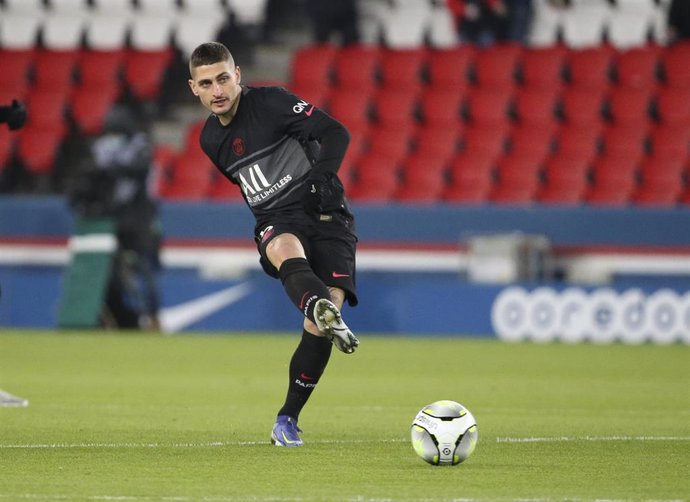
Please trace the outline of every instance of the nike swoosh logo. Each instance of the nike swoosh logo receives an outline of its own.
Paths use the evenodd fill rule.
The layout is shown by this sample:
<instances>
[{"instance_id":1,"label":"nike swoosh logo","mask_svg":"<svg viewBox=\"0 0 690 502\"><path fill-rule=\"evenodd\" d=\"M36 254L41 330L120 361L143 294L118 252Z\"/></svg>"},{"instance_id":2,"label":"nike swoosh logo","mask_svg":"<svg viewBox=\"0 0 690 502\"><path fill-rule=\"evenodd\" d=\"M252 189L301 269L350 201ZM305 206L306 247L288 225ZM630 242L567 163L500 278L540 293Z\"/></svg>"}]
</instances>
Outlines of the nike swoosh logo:
<instances>
[{"instance_id":1,"label":"nike swoosh logo","mask_svg":"<svg viewBox=\"0 0 690 502\"><path fill-rule=\"evenodd\" d=\"M304 308L304 303L306 298L310 293L307 291L302 297L300 301L300 310L303 310Z\"/></svg>"},{"instance_id":2,"label":"nike swoosh logo","mask_svg":"<svg viewBox=\"0 0 690 502\"><path fill-rule=\"evenodd\" d=\"M303 371L299 376L301 380L313 380L313 377L306 375Z\"/></svg>"},{"instance_id":3,"label":"nike swoosh logo","mask_svg":"<svg viewBox=\"0 0 690 502\"><path fill-rule=\"evenodd\" d=\"M312 104L311 108L305 111L305 115L309 117L312 113L315 107Z\"/></svg>"},{"instance_id":4,"label":"nike swoosh logo","mask_svg":"<svg viewBox=\"0 0 690 502\"><path fill-rule=\"evenodd\" d=\"M334 278L338 278L349 277L349 274L345 274L334 272L332 272L332 277Z\"/></svg>"}]
</instances>

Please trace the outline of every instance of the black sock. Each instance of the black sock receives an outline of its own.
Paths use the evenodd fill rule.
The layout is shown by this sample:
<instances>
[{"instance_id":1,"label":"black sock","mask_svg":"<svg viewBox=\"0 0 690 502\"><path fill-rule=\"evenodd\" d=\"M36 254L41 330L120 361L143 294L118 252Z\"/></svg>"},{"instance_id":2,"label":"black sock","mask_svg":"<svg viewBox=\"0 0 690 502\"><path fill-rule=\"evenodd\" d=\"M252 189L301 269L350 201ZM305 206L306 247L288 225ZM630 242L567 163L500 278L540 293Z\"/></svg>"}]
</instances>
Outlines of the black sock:
<instances>
[{"instance_id":1,"label":"black sock","mask_svg":"<svg viewBox=\"0 0 690 502\"><path fill-rule=\"evenodd\" d=\"M316 300L323 298L330 299L330 293L327 287L314 273L306 259L302 258L291 258L284 261L279 270L279 275L285 290L291 300L304 315L314 323L314 318L313 311Z\"/></svg>"},{"instance_id":2,"label":"black sock","mask_svg":"<svg viewBox=\"0 0 690 502\"><path fill-rule=\"evenodd\" d=\"M289 373L289 384L285 402L278 414L289 416L296 419L309 398L320 378L324 372L331 354L332 344L327 338L313 335L305 330L302 334L302 338L294 353L290 362Z\"/></svg>"}]
</instances>

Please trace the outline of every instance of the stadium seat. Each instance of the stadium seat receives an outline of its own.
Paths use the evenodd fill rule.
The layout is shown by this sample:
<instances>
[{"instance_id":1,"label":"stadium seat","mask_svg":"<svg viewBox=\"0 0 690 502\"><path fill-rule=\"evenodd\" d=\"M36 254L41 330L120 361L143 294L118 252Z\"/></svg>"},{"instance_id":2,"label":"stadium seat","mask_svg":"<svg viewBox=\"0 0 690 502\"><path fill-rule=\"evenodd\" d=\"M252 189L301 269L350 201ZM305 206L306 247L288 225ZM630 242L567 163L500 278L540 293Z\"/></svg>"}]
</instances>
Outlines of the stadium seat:
<instances>
[{"instance_id":1,"label":"stadium seat","mask_svg":"<svg viewBox=\"0 0 690 502\"><path fill-rule=\"evenodd\" d=\"M602 156L595 160L592 170L593 180L585 197L586 203L596 205L609 205L620 206L630 204L636 185L636 174L638 166L638 162L627 158L621 159L614 156Z\"/></svg>"},{"instance_id":2,"label":"stadium seat","mask_svg":"<svg viewBox=\"0 0 690 502\"><path fill-rule=\"evenodd\" d=\"M441 200L442 194L446 184L445 177L446 163L437 158L430 158L425 151L417 151L407 158L402 164L402 183L394 195L395 199L402 202L417 203L435 203Z\"/></svg>"},{"instance_id":3,"label":"stadium seat","mask_svg":"<svg viewBox=\"0 0 690 502\"><path fill-rule=\"evenodd\" d=\"M33 88L42 88L59 89L65 91L70 90L74 83L75 77L75 72L79 55L79 50L53 50L41 49L36 52L34 60Z\"/></svg>"},{"instance_id":4,"label":"stadium seat","mask_svg":"<svg viewBox=\"0 0 690 502\"><path fill-rule=\"evenodd\" d=\"M6 127L0 128L0 173L6 168L10 161L13 153L14 141L14 135L10 133Z\"/></svg>"},{"instance_id":5,"label":"stadium seat","mask_svg":"<svg viewBox=\"0 0 690 502\"><path fill-rule=\"evenodd\" d=\"M558 123L557 113L560 96L558 87L541 87L525 86L519 88L515 94L514 105L515 118L520 126L535 126L555 128Z\"/></svg>"},{"instance_id":6,"label":"stadium seat","mask_svg":"<svg viewBox=\"0 0 690 502\"><path fill-rule=\"evenodd\" d=\"M211 185L212 175L214 168L210 161L206 156L195 153L184 152L173 161L171 171L168 178L163 180L161 184L161 196L166 199L183 200L203 200L207 195L210 190Z\"/></svg>"},{"instance_id":7,"label":"stadium seat","mask_svg":"<svg viewBox=\"0 0 690 502\"><path fill-rule=\"evenodd\" d=\"M449 173L449 180L443 192L442 197L447 203L468 204L479 204L487 202L493 181L493 171L496 157L485 152L465 151L455 157L450 164Z\"/></svg>"},{"instance_id":8,"label":"stadium seat","mask_svg":"<svg viewBox=\"0 0 690 502\"><path fill-rule=\"evenodd\" d=\"M88 0L50 0L50 8L46 12L41 33L41 40L44 47L55 50L75 50L81 47L84 30L90 14Z\"/></svg>"},{"instance_id":9,"label":"stadium seat","mask_svg":"<svg viewBox=\"0 0 690 502\"><path fill-rule=\"evenodd\" d=\"M267 7L268 0L225 0L225 1L237 25L244 27L251 30L260 27L265 21L265 14ZM205 0L205 3L212 3L212 0ZM217 0L219 3L223 4L224 0Z\"/></svg>"},{"instance_id":10,"label":"stadium seat","mask_svg":"<svg viewBox=\"0 0 690 502\"><path fill-rule=\"evenodd\" d=\"M408 127L416 122L416 116L419 103L419 94L417 88L399 88L391 89L379 88L374 98L374 115L378 126L389 127Z\"/></svg>"},{"instance_id":11,"label":"stadium seat","mask_svg":"<svg viewBox=\"0 0 690 502\"><path fill-rule=\"evenodd\" d=\"M131 48L142 51L161 51L172 47L173 35L177 18L177 0L137 0L137 8L134 12L130 24L128 41Z\"/></svg>"},{"instance_id":12,"label":"stadium seat","mask_svg":"<svg viewBox=\"0 0 690 502\"><path fill-rule=\"evenodd\" d=\"M215 201L230 202L244 202L244 196L240 187L231 182L219 172L216 171L211 173L211 179L206 196L208 198Z\"/></svg>"},{"instance_id":13,"label":"stadium seat","mask_svg":"<svg viewBox=\"0 0 690 502\"><path fill-rule=\"evenodd\" d=\"M367 130L350 130L350 141L345 155L338 170L338 175L347 192L353 183L354 179L355 168L359 159L367 152L369 131Z\"/></svg>"},{"instance_id":14,"label":"stadium seat","mask_svg":"<svg viewBox=\"0 0 690 502\"><path fill-rule=\"evenodd\" d=\"M676 159L684 161L690 158L690 127L675 124L665 125L661 124L653 128L649 136L649 144L651 153L656 156L661 158Z\"/></svg>"},{"instance_id":15,"label":"stadium seat","mask_svg":"<svg viewBox=\"0 0 690 502\"><path fill-rule=\"evenodd\" d=\"M104 86L119 86L124 56L124 52L120 50L84 50L79 53L77 61L77 69L78 81L81 86L94 85L99 87Z\"/></svg>"},{"instance_id":16,"label":"stadium seat","mask_svg":"<svg viewBox=\"0 0 690 502\"><path fill-rule=\"evenodd\" d=\"M645 45L653 24L655 9L655 0L628 0L613 4L610 17L607 21L607 40L614 47L618 49L626 49Z\"/></svg>"},{"instance_id":17,"label":"stadium seat","mask_svg":"<svg viewBox=\"0 0 690 502\"><path fill-rule=\"evenodd\" d=\"M290 80L293 87L303 86L308 87L318 86L323 88L331 85L334 80L335 62L335 58L337 51L335 46L328 44L316 44L304 46L296 50L293 55L290 66Z\"/></svg>"},{"instance_id":18,"label":"stadium seat","mask_svg":"<svg viewBox=\"0 0 690 502\"><path fill-rule=\"evenodd\" d=\"M381 56L379 72L380 76L380 84L383 88L390 89L412 89L418 92L423 84L422 77L422 73L425 63L426 53L425 49L419 48L412 48L408 49L390 49L382 51Z\"/></svg>"},{"instance_id":19,"label":"stadium seat","mask_svg":"<svg viewBox=\"0 0 690 502\"><path fill-rule=\"evenodd\" d=\"M562 17L562 35L564 43L569 47L573 49L580 49L600 46L602 44L606 26L611 14L611 5L605 1L579 0L571 0L569 6L563 10Z\"/></svg>"},{"instance_id":20,"label":"stadium seat","mask_svg":"<svg viewBox=\"0 0 690 502\"><path fill-rule=\"evenodd\" d=\"M568 79L572 86L588 89L605 89L610 85L612 68L612 51L604 46L600 47L570 51L567 57L567 64L566 64Z\"/></svg>"},{"instance_id":21,"label":"stadium seat","mask_svg":"<svg viewBox=\"0 0 690 502\"><path fill-rule=\"evenodd\" d=\"M355 181L350 189L349 196L353 201L373 203L380 203L392 201L400 183L398 172L398 162L384 155L370 153L361 158L357 166Z\"/></svg>"},{"instance_id":22,"label":"stadium seat","mask_svg":"<svg viewBox=\"0 0 690 502\"><path fill-rule=\"evenodd\" d=\"M130 92L137 98L146 101L153 101L159 97L164 75L167 70L173 55L172 50L166 49L149 51L137 50L128 50L125 54L123 79Z\"/></svg>"},{"instance_id":23,"label":"stadium seat","mask_svg":"<svg viewBox=\"0 0 690 502\"><path fill-rule=\"evenodd\" d=\"M432 50L427 54L427 73L428 85L435 88L445 88L457 90L461 92L468 87L470 80L470 75L473 70L476 53L476 49L470 45L462 45L451 48Z\"/></svg>"},{"instance_id":24,"label":"stadium seat","mask_svg":"<svg viewBox=\"0 0 690 502\"><path fill-rule=\"evenodd\" d=\"M288 86L288 90L300 98L317 107L323 109L327 109L330 96L331 88L327 86L317 84L306 83L302 84L293 84Z\"/></svg>"},{"instance_id":25,"label":"stadium seat","mask_svg":"<svg viewBox=\"0 0 690 502\"><path fill-rule=\"evenodd\" d=\"M644 127L648 127L652 119L651 107L652 101L652 92L650 89L629 87L623 87L613 86L609 92L606 105L607 114L612 123L618 125L640 125Z\"/></svg>"},{"instance_id":26,"label":"stadium seat","mask_svg":"<svg viewBox=\"0 0 690 502\"><path fill-rule=\"evenodd\" d=\"M42 0L4 0L3 5L2 15L0 15L0 46L4 49L11 49L28 50L36 47L45 16L44 4Z\"/></svg>"},{"instance_id":27,"label":"stadium seat","mask_svg":"<svg viewBox=\"0 0 690 502\"><path fill-rule=\"evenodd\" d=\"M690 41L683 41L667 48L662 52L661 59L661 63L663 71L664 79L667 85L671 87L688 88L690 85L690 65L687 64L690 59Z\"/></svg>"},{"instance_id":28,"label":"stadium seat","mask_svg":"<svg viewBox=\"0 0 690 502\"><path fill-rule=\"evenodd\" d=\"M334 63L335 65L335 71L336 85L340 88L345 88L363 90L367 89L371 90L376 86L377 82L381 52L379 48L374 46L352 45L340 49L336 54Z\"/></svg>"},{"instance_id":29,"label":"stadium seat","mask_svg":"<svg viewBox=\"0 0 690 502\"><path fill-rule=\"evenodd\" d=\"M413 134L414 128L391 128L377 127L372 130L369 136L369 146L368 150L369 154L381 156L389 158L397 163L401 162L409 154L412 149Z\"/></svg>"},{"instance_id":30,"label":"stadium seat","mask_svg":"<svg viewBox=\"0 0 690 502\"><path fill-rule=\"evenodd\" d=\"M462 133L462 138L463 150L472 154L484 153L491 156L495 160L503 154L505 150L508 137L507 129L497 129L489 125L490 126L469 126L464 129Z\"/></svg>"},{"instance_id":31,"label":"stadium seat","mask_svg":"<svg viewBox=\"0 0 690 502\"><path fill-rule=\"evenodd\" d=\"M589 127L599 128L604 123L604 100L605 94L604 89L590 89L574 87L567 87L563 92L561 96L561 111L564 123L572 126Z\"/></svg>"},{"instance_id":32,"label":"stadium seat","mask_svg":"<svg viewBox=\"0 0 690 502\"><path fill-rule=\"evenodd\" d=\"M518 71L520 83L526 88L530 89L547 88L553 90L558 90L564 83L564 79L565 65L567 50L558 44L550 47L529 48L525 49L522 55Z\"/></svg>"},{"instance_id":33,"label":"stadium seat","mask_svg":"<svg viewBox=\"0 0 690 502\"><path fill-rule=\"evenodd\" d=\"M640 167L641 183L633 195L633 202L639 205L672 206L677 205L683 190L683 180L684 164L681 159L671 159L667 157L660 157L652 155L644 160Z\"/></svg>"},{"instance_id":34,"label":"stadium seat","mask_svg":"<svg viewBox=\"0 0 690 502\"><path fill-rule=\"evenodd\" d=\"M430 164L445 164L458 153L460 128L440 127L425 127L419 129L414 138L414 151L418 154L424 154Z\"/></svg>"},{"instance_id":35,"label":"stadium seat","mask_svg":"<svg viewBox=\"0 0 690 502\"><path fill-rule=\"evenodd\" d=\"M79 132L86 135L97 135L102 133L106 116L116 102L119 94L119 88L106 86L102 88L94 85L76 87L70 98L70 115Z\"/></svg>"},{"instance_id":36,"label":"stadium seat","mask_svg":"<svg viewBox=\"0 0 690 502\"><path fill-rule=\"evenodd\" d=\"M532 160L534 163L541 164L551 153L554 147L554 134L555 128L550 125L531 125L515 128L510 135L507 155L509 156Z\"/></svg>"},{"instance_id":37,"label":"stadium seat","mask_svg":"<svg viewBox=\"0 0 690 502\"><path fill-rule=\"evenodd\" d=\"M634 124L627 124L625 125L616 125L605 128L602 134L602 146L603 154L605 155L634 160L638 160L646 154L647 150L647 139L649 131L649 127L645 124L636 125Z\"/></svg>"},{"instance_id":38,"label":"stadium seat","mask_svg":"<svg viewBox=\"0 0 690 502\"><path fill-rule=\"evenodd\" d=\"M69 95L64 90L57 88L53 89L47 88L42 89L31 92L26 100L27 114L27 120L26 125L38 128L44 128L57 131L62 135L66 134L67 130L66 123L66 117Z\"/></svg>"},{"instance_id":39,"label":"stadium seat","mask_svg":"<svg viewBox=\"0 0 690 502\"><path fill-rule=\"evenodd\" d=\"M134 4L129 0L92 0L92 11L85 30L85 40L88 48L96 50L122 50L126 48L128 32L134 12Z\"/></svg>"},{"instance_id":40,"label":"stadium seat","mask_svg":"<svg viewBox=\"0 0 690 502\"><path fill-rule=\"evenodd\" d=\"M593 161L595 157L599 155L602 127L577 126L563 125L556 131L555 144L555 151L554 156L587 163Z\"/></svg>"},{"instance_id":41,"label":"stadium seat","mask_svg":"<svg viewBox=\"0 0 690 502\"><path fill-rule=\"evenodd\" d=\"M588 184L589 161L582 158L573 158L565 156L554 156L547 160L544 167L545 181L538 191L537 199L540 203L547 204L571 205L583 203Z\"/></svg>"},{"instance_id":42,"label":"stadium seat","mask_svg":"<svg viewBox=\"0 0 690 502\"><path fill-rule=\"evenodd\" d=\"M499 43L480 50L476 57L474 66L476 85L484 89L504 90L511 91L516 86L518 65L522 54L522 46L515 43Z\"/></svg>"},{"instance_id":43,"label":"stadium seat","mask_svg":"<svg viewBox=\"0 0 690 502\"><path fill-rule=\"evenodd\" d=\"M690 126L690 84L686 87L669 87L663 86L659 88L656 98L656 113L660 124L669 125Z\"/></svg>"},{"instance_id":44,"label":"stadium seat","mask_svg":"<svg viewBox=\"0 0 690 502\"><path fill-rule=\"evenodd\" d=\"M657 85L659 80L658 77L660 71L659 54L659 50L654 46L648 45L644 47L639 47L617 52L614 57L614 71L616 83L620 87L627 87L647 89L653 90Z\"/></svg>"},{"instance_id":45,"label":"stadium seat","mask_svg":"<svg viewBox=\"0 0 690 502\"><path fill-rule=\"evenodd\" d=\"M34 49L16 49L18 50L0 48L0 73L3 77L0 80L0 90L9 94L14 94L18 93L22 95L26 92L29 82L30 71L32 68L34 53Z\"/></svg>"},{"instance_id":46,"label":"stadium seat","mask_svg":"<svg viewBox=\"0 0 690 502\"><path fill-rule=\"evenodd\" d=\"M35 175L42 176L49 175L53 170L57 161L64 136L64 126L62 123L57 126L35 126L28 124L22 129L16 133L16 140L17 156L26 170L30 173Z\"/></svg>"},{"instance_id":47,"label":"stadium seat","mask_svg":"<svg viewBox=\"0 0 690 502\"><path fill-rule=\"evenodd\" d=\"M381 35L384 44L390 48L418 48L424 45L427 25L431 10L431 4L427 2L412 2L400 1L388 3L381 11L380 21Z\"/></svg>"},{"instance_id":48,"label":"stadium seat","mask_svg":"<svg viewBox=\"0 0 690 502\"><path fill-rule=\"evenodd\" d=\"M359 88L334 88L329 100L328 111L333 117L342 122L348 127L358 128L360 129L367 126L371 120L373 96L369 88L358 89Z\"/></svg>"},{"instance_id":49,"label":"stadium seat","mask_svg":"<svg viewBox=\"0 0 690 502\"><path fill-rule=\"evenodd\" d=\"M428 18L427 31L427 37L429 46L437 49L450 48L456 46L458 41L458 36L455 21L451 12L449 11L444 3L434 2L431 6L431 11Z\"/></svg>"},{"instance_id":50,"label":"stadium seat","mask_svg":"<svg viewBox=\"0 0 690 502\"><path fill-rule=\"evenodd\" d=\"M497 179L490 192L489 198L492 202L502 204L522 204L534 202L540 184L539 172L540 174L541 164L529 158L523 158L515 156L506 156L499 160L496 171L497 175Z\"/></svg>"},{"instance_id":51,"label":"stadium seat","mask_svg":"<svg viewBox=\"0 0 690 502\"><path fill-rule=\"evenodd\" d=\"M529 44L532 47L551 47L557 44L559 35L562 30L563 16L563 9L555 4L550 0L532 0L533 9L532 22L530 23Z\"/></svg>"},{"instance_id":52,"label":"stadium seat","mask_svg":"<svg viewBox=\"0 0 690 502\"><path fill-rule=\"evenodd\" d=\"M227 21L229 13L225 4L219 0L197 0L184 2L178 11L175 19L174 34L175 45L180 51L184 58L188 58L198 45L209 40L216 40L219 32ZM251 15L246 8L243 13Z\"/></svg>"},{"instance_id":53,"label":"stadium seat","mask_svg":"<svg viewBox=\"0 0 690 502\"><path fill-rule=\"evenodd\" d=\"M499 91L491 88L474 88L468 93L466 103L468 119L472 125L489 126L504 130L510 127L510 116L509 114L513 96L511 92L504 90Z\"/></svg>"},{"instance_id":54,"label":"stadium seat","mask_svg":"<svg viewBox=\"0 0 690 502\"><path fill-rule=\"evenodd\" d=\"M420 98L420 113L423 124L427 127L449 127L454 128L460 126L462 119L462 109L466 95L459 90L427 86Z\"/></svg>"}]
</instances>

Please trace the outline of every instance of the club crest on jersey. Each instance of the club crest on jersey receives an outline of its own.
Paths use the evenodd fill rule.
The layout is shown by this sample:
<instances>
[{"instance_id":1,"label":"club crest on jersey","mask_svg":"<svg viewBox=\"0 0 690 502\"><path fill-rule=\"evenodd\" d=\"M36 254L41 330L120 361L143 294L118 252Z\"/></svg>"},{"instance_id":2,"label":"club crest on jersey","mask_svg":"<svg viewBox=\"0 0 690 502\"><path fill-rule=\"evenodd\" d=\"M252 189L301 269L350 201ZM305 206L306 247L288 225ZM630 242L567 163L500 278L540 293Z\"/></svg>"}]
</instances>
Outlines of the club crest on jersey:
<instances>
[{"instance_id":1,"label":"club crest on jersey","mask_svg":"<svg viewBox=\"0 0 690 502\"><path fill-rule=\"evenodd\" d=\"M232 147L233 151L236 156L241 156L245 154L246 149L244 141L242 138L235 138L232 143Z\"/></svg>"}]
</instances>

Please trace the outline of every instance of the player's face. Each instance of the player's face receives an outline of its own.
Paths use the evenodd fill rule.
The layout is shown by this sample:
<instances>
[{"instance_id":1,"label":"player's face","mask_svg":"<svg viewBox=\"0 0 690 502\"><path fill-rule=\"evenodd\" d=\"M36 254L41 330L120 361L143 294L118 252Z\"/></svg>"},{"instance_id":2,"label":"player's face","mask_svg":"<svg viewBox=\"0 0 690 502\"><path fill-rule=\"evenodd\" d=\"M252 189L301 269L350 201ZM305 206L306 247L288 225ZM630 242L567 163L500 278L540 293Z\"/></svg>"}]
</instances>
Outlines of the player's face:
<instances>
[{"instance_id":1,"label":"player's face","mask_svg":"<svg viewBox=\"0 0 690 502\"><path fill-rule=\"evenodd\" d=\"M241 91L240 82L240 67L232 67L230 62L226 61L197 67L193 69L193 78L188 81L192 91L200 100L204 107L221 118L233 111L233 107Z\"/></svg>"}]
</instances>

